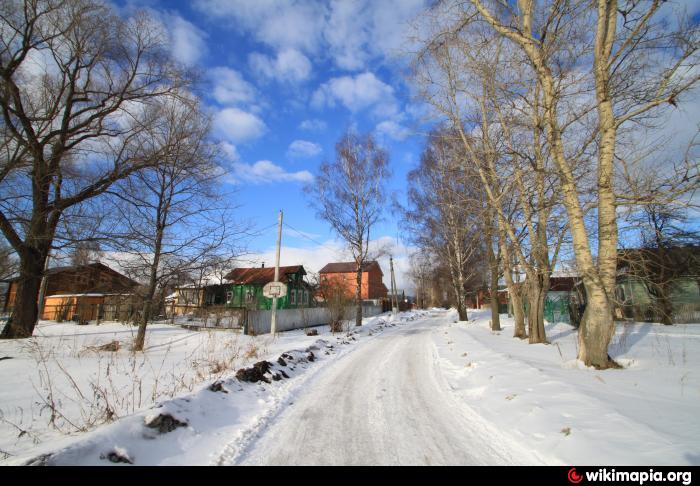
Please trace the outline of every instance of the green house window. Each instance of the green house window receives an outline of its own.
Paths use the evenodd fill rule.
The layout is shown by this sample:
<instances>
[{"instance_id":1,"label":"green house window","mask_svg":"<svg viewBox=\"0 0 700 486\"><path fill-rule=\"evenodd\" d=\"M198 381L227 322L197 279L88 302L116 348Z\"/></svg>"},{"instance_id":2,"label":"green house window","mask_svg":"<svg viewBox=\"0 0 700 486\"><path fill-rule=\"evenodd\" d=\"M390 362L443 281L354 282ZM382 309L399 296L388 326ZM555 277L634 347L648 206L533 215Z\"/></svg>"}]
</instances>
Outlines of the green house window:
<instances>
[{"instance_id":1,"label":"green house window","mask_svg":"<svg viewBox=\"0 0 700 486\"><path fill-rule=\"evenodd\" d=\"M296 305L296 290L292 289L290 292L290 304L292 305Z\"/></svg>"}]
</instances>

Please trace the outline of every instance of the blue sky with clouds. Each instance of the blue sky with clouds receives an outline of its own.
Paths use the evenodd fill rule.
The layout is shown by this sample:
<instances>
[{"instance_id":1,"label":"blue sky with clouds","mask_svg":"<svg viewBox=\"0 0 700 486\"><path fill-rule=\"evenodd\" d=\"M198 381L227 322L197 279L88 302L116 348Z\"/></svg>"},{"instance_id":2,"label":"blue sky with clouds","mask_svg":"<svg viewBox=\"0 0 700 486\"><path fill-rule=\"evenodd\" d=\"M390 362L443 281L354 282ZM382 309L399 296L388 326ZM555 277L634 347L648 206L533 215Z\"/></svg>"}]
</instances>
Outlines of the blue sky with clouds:
<instances>
[{"instance_id":1,"label":"blue sky with clouds","mask_svg":"<svg viewBox=\"0 0 700 486\"><path fill-rule=\"evenodd\" d=\"M174 58L202 72L201 95L213 118L213 134L226 148L227 182L237 191L238 219L253 219L260 228L275 223L278 209L284 209L286 223L307 234L305 239L292 231L285 231L282 263L302 263L316 270L330 259L342 259L345 251L324 222L316 218L303 189L324 158L333 159L335 142L348 127L373 132L390 154L392 177L387 186L387 203L394 192L401 200L407 172L416 164L420 151L419 121L405 79L406 51L410 49L410 23L427 4L426 0L295 1L291 0L197 0L186 2L144 0L121 2L121 9L146 8L167 27ZM254 260L265 260L271 265L271 249L276 238L274 227L251 242ZM396 244L397 218L389 212L373 233L377 239ZM406 249L400 242L396 249L400 271L406 268ZM399 286L408 285L401 274Z\"/></svg>"}]
</instances>

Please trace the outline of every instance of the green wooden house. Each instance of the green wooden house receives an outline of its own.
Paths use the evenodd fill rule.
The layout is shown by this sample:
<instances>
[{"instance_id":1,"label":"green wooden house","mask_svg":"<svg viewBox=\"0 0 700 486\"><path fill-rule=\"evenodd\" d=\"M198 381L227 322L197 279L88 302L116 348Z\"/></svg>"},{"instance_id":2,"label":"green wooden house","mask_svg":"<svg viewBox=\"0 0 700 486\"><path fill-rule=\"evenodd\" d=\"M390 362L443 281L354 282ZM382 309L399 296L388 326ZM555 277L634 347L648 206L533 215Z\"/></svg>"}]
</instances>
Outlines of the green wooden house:
<instances>
[{"instance_id":1,"label":"green wooden house","mask_svg":"<svg viewBox=\"0 0 700 486\"><path fill-rule=\"evenodd\" d=\"M250 310L270 310L272 306L272 299L263 296L263 287L268 283L274 281L275 268L263 267L254 268L235 268L224 277L229 283L229 287L226 293L226 305L230 307L243 308ZM304 279L306 272L302 265L279 267L279 280L287 285L287 294L278 299L277 309L291 309L309 307L313 300L310 286Z\"/></svg>"}]
</instances>

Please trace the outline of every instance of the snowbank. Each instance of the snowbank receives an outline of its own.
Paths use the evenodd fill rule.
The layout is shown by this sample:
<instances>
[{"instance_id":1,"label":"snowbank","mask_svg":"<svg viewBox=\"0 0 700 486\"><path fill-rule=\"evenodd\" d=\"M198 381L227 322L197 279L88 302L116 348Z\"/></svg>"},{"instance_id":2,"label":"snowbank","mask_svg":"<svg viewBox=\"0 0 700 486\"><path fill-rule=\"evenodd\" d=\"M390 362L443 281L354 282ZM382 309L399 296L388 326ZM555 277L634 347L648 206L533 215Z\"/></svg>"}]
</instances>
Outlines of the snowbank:
<instances>
[{"instance_id":1,"label":"snowbank","mask_svg":"<svg viewBox=\"0 0 700 486\"><path fill-rule=\"evenodd\" d=\"M513 442L525 444L545 463L572 465L599 464L624 465L700 465L700 421L698 417L700 398L700 324L665 326L647 323L619 324L610 353L626 369L601 371L585 367L577 358L577 331L567 324L547 324L546 329L551 345L534 345L512 338L513 324L511 319L501 319L502 331L494 333L489 330L489 312L471 311L469 323L456 323L456 312L433 337L444 376L457 399L508 434Z\"/></svg>"}]
</instances>

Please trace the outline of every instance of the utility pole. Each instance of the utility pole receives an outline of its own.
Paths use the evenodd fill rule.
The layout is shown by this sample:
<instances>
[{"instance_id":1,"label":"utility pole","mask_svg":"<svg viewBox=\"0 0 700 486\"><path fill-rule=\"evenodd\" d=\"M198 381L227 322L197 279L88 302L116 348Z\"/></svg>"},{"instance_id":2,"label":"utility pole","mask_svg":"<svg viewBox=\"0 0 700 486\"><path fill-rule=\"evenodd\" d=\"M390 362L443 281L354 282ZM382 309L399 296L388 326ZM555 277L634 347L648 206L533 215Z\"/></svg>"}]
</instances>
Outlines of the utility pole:
<instances>
[{"instance_id":1,"label":"utility pole","mask_svg":"<svg viewBox=\"0 0 700 486\"><path fill-rule=\"evenodd\" d=\"M281 243L282 231L283 213L281 209L279 212L278 233L276 253L275 269L274 276L274 281L277 282L279 281L279 275L280 257ZM276 320L277 302L278 296L273 296L272 308L271 321L271 332L274 337L276 334Z\"/></svg>"},{"instance_id":2,"label":"utility pole","mask_svg":"<svg viewBox=\"0 0 700 486\"><path fill-rule=\"evenodd\" d=\"M398 309L398 299L396 286L394 272L393 262L393 258L394 257L390 256L390 263L391 283L390 281L392 296L391 300L392 306L392 313L397 315Z\"/></svg>"}]
</instances>

